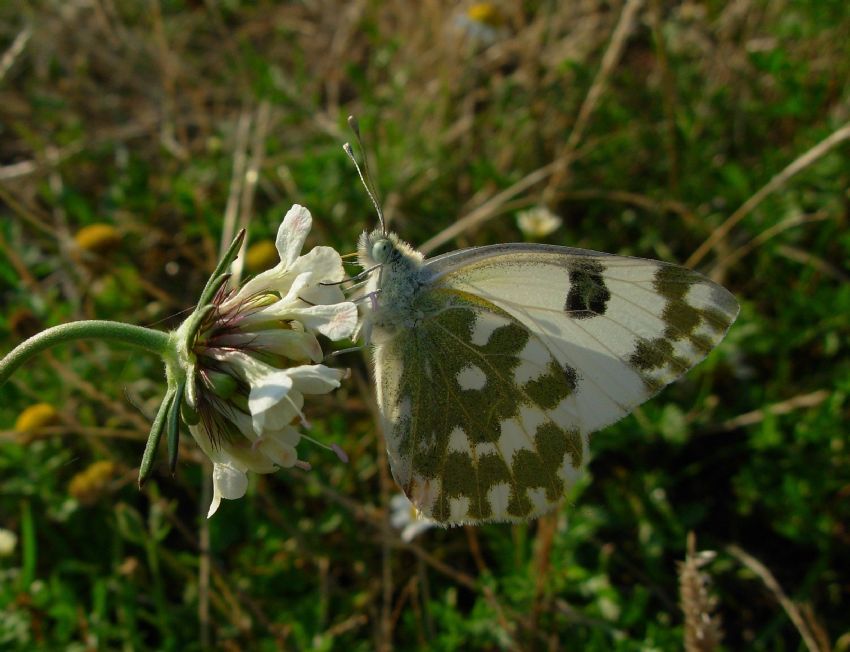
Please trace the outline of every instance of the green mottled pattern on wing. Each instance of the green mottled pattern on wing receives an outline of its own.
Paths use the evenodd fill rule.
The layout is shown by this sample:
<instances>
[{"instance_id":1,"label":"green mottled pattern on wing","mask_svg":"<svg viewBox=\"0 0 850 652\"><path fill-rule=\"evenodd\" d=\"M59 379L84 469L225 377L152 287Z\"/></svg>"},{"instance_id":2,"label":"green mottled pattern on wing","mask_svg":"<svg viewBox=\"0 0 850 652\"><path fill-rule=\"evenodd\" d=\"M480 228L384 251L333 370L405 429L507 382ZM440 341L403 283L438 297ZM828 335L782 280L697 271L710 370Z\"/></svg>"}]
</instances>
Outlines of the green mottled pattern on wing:
<instances>
[{"instance_id":1,"label":"green mottled pattern on wing","mask_svg":"<svg viewBox=\"0 0 850 652\"><path fill-rule=\"evenodd\" d=\"M396 387L385 387L384 400L396 402L385 410L392 420L388 434L391 456L406 463L393 465L398 481L424 514L438 521L523 520L555 506L566 490L562 467L579 468L585 455L585 443L577 428L563 427L544 414L575 390L575 377L563 369L552 359L531 361L539 365L539 374L520 386L515 380L515 371L523 361L523 351L533 334L517 320L491 303L466 293L445 289L427 293L422 311L429 316L385 345L385 358L402 361ZM513 418L515 425L522 407L541 411L541 419L532 432L515 426L515 432L504 432L503 425ZM465 389L458 377L471 366L483 373L481 385ZM476 323L497 320L484 341L472 342ZM522 441L505 442L504 437L518 437Z\"/></svg>"}]
</instances>

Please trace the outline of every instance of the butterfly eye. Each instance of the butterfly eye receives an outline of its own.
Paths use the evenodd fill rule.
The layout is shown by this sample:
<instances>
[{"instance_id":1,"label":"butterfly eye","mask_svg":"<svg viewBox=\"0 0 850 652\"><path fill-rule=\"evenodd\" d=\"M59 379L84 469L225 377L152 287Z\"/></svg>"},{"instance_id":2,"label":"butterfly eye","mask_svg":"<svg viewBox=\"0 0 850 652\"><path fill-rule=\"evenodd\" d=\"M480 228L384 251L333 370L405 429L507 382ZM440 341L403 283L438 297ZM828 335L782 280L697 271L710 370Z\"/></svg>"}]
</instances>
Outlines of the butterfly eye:
<instances>
[{"instance_id":1,"label":"butterfly eye","mask_svg":"<svg viewBox=\"0 0 850 652\"><path fill-rule=\"evenodd\" d=\"M386 239L381 239L374 243L372 250L372 258L378 263L385 263L389 260L392 250L392 244Z\"/></svg>"}]
</instances>

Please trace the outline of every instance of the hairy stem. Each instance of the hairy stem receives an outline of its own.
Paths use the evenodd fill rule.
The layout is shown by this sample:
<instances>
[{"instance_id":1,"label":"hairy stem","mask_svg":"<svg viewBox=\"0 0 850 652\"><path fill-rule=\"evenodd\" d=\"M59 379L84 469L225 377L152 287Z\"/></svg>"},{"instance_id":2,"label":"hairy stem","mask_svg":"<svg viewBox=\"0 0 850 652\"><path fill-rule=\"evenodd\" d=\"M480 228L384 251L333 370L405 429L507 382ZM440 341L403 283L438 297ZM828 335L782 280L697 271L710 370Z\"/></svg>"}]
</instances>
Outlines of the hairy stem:
<instances>
[{"instance_id":1,"label":"hairy stem","mask_svg":"<svg viewBox=\"0 0 850 652\"><path fill-rule=\"evenodd\" d=\"M54 346L75 340L86 339L97 339L134 346L162 356L169 350L169 335L163 332L125 323L99 320L88 320L72 322L56 326L43 331L23 342L5 356L0 362L0 385L4 384L18 368L34 356Z\"/></svg>"}]
</instances>

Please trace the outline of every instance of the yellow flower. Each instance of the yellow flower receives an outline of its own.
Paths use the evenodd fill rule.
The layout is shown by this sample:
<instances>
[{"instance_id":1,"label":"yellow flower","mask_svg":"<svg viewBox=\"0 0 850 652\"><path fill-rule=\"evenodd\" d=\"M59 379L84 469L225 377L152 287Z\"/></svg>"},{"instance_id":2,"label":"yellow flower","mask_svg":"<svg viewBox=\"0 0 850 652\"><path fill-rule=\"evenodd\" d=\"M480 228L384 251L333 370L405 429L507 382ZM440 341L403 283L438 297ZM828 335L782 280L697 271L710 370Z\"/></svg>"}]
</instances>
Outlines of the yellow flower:
<instances>
[{"instance_id":1,"label":"yellow flower","mask_svg":"<svg viewBox=\"0 0 850 652\"><path fill-rule=\"evenodd\" d=\"M18 417L15 424L15 430L22 433L27 433L47 426L54 425L59 422L59 415L53 406L47 403L38 403L28 407L21 412Z\"/></svg>"},{"instance_id":2,"label":"yellow flower","mask_svg":"<svg viewBox=\"0 0 850 652\"><path fill-rule=\"evenodd\" d=\"M495 28L501 27L504 23L504 17L493 3L485 2L480 2L472 5L468 8L466 14L469 20Z\"/></svg>"},{"instance_id":3,"label":"yellow flower","mask_svg":"<svg viewBox=\"0 0 850 652\"><path fill-rule=\"evenodd\" d=\"M247 250L245 257L245 266L247 271L253 273L265 270L276 265L279 261L279 255L275 243L270 240L262 240L250 246Z\"/></svg>"},{"instance_id":4,"label":"yellow flower","mask_svg":"<svg viewBox=\"0 0 850 652\"><path fill-rule=\"evenodd\" d=\"M76 243L79 248L86 251L102 253L117 247L121 241L121 237L118 231L114 226L104 223L94 223L81 228L74 237Z\"/></svg>"},{"instance_id":5,"label":"yellow flower","mask_svg":"<svg viewBox=\"0 0 850 652\"><path fill-rule=\"evenodd\" d=\"M107 460L101 460L94 463L81 472L74 475L70 481L68 490L70 495L75 498L83 505L92 505L104 493L116 472L117 466L114 462Z\"/></svg>"}]
</instances>

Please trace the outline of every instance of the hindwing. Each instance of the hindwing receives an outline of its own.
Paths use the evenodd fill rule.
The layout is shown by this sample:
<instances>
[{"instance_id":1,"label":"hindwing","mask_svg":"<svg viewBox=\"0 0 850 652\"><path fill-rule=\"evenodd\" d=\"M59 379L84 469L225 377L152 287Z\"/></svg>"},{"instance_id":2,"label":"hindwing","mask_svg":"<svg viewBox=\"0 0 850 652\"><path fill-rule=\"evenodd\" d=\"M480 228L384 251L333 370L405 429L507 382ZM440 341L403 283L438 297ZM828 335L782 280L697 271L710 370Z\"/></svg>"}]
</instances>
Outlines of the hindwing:
<instances>
[{"instance_id":1,"label":"hindwing","mask_svg":"<svg viewBox=\"0 0 850 652\"><path fill-rule=\"evenodd\" d=\"M575 373L558 365L538 336L509 314L481 297L449 289L435 289L427 298L436 310L420 321L415 328L381 345L377 351L379 399L383 408L390 460L395 479L423 514L438 521L452 523L497 520L526 520L549 510L560 501L586 457L587 438L579 431L577 420L569 415L569 398L576 386Z\"/></svg>"}]
</instances>

